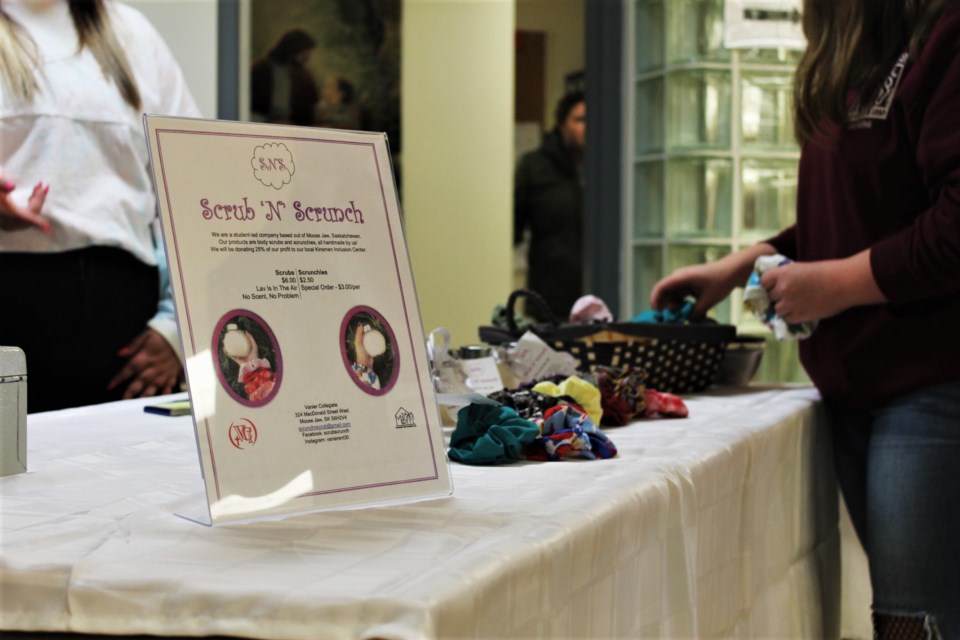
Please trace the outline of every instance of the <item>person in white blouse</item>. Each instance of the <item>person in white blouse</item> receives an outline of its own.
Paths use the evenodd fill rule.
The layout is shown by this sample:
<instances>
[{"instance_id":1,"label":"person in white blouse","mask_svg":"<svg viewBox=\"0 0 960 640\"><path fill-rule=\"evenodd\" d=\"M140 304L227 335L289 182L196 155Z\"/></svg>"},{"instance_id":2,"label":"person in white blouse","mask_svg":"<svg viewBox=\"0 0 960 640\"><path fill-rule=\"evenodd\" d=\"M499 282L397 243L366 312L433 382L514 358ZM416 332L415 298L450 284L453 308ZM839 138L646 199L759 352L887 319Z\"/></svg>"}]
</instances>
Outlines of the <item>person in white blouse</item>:
<instances>
[{"instance_id":1,"label":"person in white blouse","mask_svg":"<svg viewBox=\"0 0 960 640\"><path fill-rule=\"evenodd\" d=\"M143 113L200 116L180 69L160 35L139 11L113 0L0 0L0 306L0 344L22 347L27 357L29 412L166 393L176 389L182 375L177 331L166 273L142 120Z\"/></svg>"}]
</instances>

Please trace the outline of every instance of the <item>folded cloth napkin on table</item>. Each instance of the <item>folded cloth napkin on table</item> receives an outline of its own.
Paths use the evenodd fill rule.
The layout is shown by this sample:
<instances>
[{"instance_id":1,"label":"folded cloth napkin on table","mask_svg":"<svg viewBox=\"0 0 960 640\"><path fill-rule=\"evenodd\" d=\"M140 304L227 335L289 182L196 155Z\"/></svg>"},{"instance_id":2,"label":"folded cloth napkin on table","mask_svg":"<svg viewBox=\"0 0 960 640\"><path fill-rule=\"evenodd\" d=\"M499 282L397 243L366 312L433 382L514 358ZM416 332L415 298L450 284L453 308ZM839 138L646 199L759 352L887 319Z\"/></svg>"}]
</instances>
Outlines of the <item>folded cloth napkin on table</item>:
<instances>
[{"instance_id":1,"label":"folded cloth napkin on table","mask_svg":"<svg viewBox=\"0 0 960 640\"><path fill-rule=\"evenodd\" d=\"M761 284L761 277L766 271L793 262L781 254L769 256L762 256L757 259L753 270L744 289L744 303L756 316L762 322L774 332L776 339L781 341L785 340L804 339L810 336L816 327L816 323L789 323L775 313L774 304L767 291Z\"/></svg>"}]
</instances>

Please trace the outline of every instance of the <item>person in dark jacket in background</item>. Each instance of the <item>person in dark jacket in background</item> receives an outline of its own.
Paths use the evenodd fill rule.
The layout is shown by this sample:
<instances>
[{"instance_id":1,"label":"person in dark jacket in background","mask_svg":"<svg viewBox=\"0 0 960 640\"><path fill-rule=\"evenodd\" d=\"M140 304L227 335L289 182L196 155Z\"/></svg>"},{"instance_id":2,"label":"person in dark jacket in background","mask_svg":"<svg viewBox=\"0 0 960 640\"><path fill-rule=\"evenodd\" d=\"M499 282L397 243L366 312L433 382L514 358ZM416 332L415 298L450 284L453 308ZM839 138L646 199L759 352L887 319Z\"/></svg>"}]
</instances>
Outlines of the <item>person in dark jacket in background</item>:
<instances>
[{"instance_id":1,"label":"person in dark jacket in background","mask_svg":"<svg viewBox=\"0 0 960 640\"><path fill-rule=\"evenodd\" d=\"M251 117L257 121L311 126L314 121L314 110L319 98L319 93L315 80L305 65L316 45L314 38L303 29L293 28L283 34L266 55L252 64L251 71Z\"/></svg>"},{"instance_id":2,"label":"person in dark jacket in background","mask_svg":"<svg viewBox=\"0 0 960 640\"><path fill-rule=\"evenodd\" d=\"M521 244L526 229L530 230L527 287L542 295L558 319L566 320L575 301L583 294L583 161L585 142L585 97L583 91L573 91L563 96L556 107L556 125L544 137L540 147L522 156L516 171L514 191L514 243ZM527 313L538 319L545 319L535 305L528 305Z\"/></svg>"}]
</instances>

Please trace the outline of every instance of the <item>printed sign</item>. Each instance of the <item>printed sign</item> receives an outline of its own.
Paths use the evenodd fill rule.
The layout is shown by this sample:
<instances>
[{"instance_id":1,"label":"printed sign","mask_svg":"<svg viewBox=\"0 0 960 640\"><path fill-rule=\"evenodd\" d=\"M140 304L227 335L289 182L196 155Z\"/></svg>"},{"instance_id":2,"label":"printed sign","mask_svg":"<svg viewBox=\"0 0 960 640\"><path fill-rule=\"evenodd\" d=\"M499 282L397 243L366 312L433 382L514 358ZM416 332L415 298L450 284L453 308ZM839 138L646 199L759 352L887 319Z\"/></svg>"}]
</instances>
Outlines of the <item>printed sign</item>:
<instances>
[{"instance_id":1,"label":"printed sign","mask_svg":"<svg viewBox=\"0 0 960 640\"><path fill-rule=\"evenodd\" d=\"M382 134L258 124L146 116L145 122L182 341L210 519L213 524L320 510L448 496L452 490L387 144Z\"/></svg>"},{"instance_id":2,"label":"printed sign","mask_svg":"<svg viewBox=\"0 0 960 640\"><path fill-rule=\"evenodd\" d=\"M803 50L806 46L806 40L803 34L801 22L801 0L725 0L724 13L724 46L731 49L738 48L781 48Z\"/></svg>"}]
</instances>

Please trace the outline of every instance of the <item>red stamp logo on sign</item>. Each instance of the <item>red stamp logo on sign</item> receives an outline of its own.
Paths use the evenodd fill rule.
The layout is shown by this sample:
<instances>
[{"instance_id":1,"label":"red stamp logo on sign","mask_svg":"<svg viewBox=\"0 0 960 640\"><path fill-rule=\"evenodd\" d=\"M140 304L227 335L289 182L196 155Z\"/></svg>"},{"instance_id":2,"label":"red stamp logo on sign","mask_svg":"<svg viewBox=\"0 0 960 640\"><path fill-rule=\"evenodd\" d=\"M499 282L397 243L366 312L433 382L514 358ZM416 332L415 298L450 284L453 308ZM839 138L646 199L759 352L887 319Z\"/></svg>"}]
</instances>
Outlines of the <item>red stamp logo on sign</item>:
<instances>
[{"instance_id":1,"label":"red stamp logo on sign","mask_svg":"<svg viewBox=\"0 0 960 640\"><path fill-rule=\"evenodd\" d=\"M231 443L235 448L243 450L247 447L251 447L256 443L258 436L257 429L253 422L248 419L244 418L237 422L231 423L228 433L228 437Z\"/></svg>"}]
</instances>

